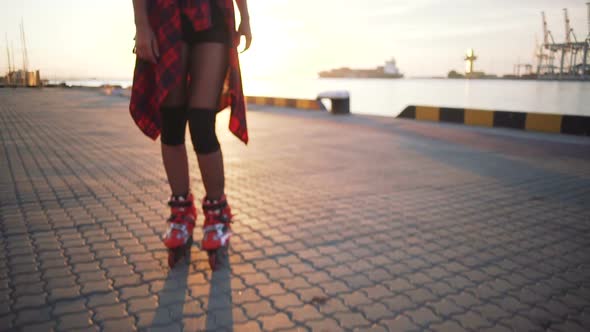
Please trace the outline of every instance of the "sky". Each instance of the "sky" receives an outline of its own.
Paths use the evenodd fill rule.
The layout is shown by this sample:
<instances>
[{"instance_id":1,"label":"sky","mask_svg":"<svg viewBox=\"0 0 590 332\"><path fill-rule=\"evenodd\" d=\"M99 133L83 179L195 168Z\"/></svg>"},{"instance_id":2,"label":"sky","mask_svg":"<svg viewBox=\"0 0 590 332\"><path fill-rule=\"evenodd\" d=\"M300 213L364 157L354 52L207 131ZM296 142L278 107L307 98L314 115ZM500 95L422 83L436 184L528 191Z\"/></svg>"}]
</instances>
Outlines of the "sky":
<instances>
[{"instance_id":1,"label":"sky","mask_svg":"<svg viewBox=\"0 0 590 332\"><path fill-rule=\"evenodd\" d=\"M568 8L572 26L579 40L588 36L586 0L300 0L248 0L254 43L249 51L240 56L244 78L317 77L317 71L346 66L356 68L371 68L382 64L393 56L406 77L429 76L445 76L451 68L462 72L465 68L463 57L467 49L473 48L479 58L475 65L475 70L499 74L512 73L514 63L533 63L535 39L542 40L541 10L546 12L549 27L558 42L565 38L563 8ZM132 78L135 56L131 53L135 31L132 0L0 0L0 73L5 73L8 69L6 44L12 45L17 65L22 66L22 47L19 29L20 20L24 20L30 69L40 69L42 77L50 79L65 79L69 78L128 79Z\"/></svg>"}]
</instances>

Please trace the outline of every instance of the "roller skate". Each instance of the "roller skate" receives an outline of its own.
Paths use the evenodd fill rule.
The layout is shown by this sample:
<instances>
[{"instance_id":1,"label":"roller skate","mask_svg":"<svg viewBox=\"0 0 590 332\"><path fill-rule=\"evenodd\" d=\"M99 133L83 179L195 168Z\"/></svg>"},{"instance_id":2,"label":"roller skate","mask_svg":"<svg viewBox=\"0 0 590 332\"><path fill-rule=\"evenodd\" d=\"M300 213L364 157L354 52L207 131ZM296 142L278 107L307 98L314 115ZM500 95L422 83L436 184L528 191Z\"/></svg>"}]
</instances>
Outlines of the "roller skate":
<instances>
[{"instance_id":1,"label":"roller skate","mask_svg":"<svg viewBox=\"0 0 590 332\"><path fill-rule=\"evenodd\" d=\"M168 228L163 240L164 244L168 249L168 264L171 269L178 261L189 254L193 241L193 232L197 215L193 196L190 192L187 197L179 196L171 196L168 204L171 209L171 214L167 221Z\"/></svg>"},{"instance_id":2,"label":"roller skate","mask_svg":"<svg viewBox=\"0 0 590 332\"><path fill-rule=\"evenodd\" d=\"M205 197L202 205L205 218L203 229L202 249L207 251L209 264L212 270L216 270L220 258L219 254L224 252L225 249L227 249L231 235L231 222L232 216L230 207L227 202L226 196L224 195L218 200L210 200Z\"/></svg>"}]
</instances>

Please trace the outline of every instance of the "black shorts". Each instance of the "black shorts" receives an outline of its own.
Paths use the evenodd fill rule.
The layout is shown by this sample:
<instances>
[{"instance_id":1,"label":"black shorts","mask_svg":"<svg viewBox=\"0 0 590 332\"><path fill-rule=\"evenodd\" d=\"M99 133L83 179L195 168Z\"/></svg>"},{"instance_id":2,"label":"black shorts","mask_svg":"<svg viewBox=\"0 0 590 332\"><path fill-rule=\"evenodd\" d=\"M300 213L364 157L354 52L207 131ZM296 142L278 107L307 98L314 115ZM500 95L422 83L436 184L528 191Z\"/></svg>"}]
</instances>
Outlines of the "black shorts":
<instances>
[{"instance_id":1,"label":"black shorts","mask_svg":"<svg viewBox=\"0 0 590 332\"><path fill-rule=\"evenodd\" d=\"M188 18L183 15L181 16L182 22L183 40L189 45L208 42L220 43L230 45L230 35L226 25L222 9L217 5L215 0L211 0L211 11L212 27L206 30L196 31Z\"/></svg>"}]
</instances>

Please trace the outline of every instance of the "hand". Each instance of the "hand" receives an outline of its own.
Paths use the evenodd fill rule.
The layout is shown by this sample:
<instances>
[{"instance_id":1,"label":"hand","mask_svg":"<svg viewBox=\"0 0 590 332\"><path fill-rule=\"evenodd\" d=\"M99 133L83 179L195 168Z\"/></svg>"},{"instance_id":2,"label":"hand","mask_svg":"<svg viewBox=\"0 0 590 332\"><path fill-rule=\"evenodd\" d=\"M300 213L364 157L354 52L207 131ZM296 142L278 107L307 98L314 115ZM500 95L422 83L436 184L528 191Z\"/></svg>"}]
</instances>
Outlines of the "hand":
<instances>
[{"instance_id":1,"label":"hand","mask_svg":"<svg viewBox=\"0 0 590 332\"><path fill-rule=\"evenodd\" d=\"M138 57L142 59L150 62L156 64L159 57L160 56L156 37L152 30L149 26L138 26L136 30L135 46L134 51Z\"/></svg>"},{"instance_id":2,"label":"hand","mask_svg":"<svg viewBox=\"0 0 590 332\"><path fill-rule=\"evenodd\" d=\"M249 49L252 41L252 36L249 19L242 19L240 23L240 25L238 29L239 43L241 43L241 36L245 36L246 40L246 44L244 50L240 52L242 53Z\"/></svg>"}]
</instances>

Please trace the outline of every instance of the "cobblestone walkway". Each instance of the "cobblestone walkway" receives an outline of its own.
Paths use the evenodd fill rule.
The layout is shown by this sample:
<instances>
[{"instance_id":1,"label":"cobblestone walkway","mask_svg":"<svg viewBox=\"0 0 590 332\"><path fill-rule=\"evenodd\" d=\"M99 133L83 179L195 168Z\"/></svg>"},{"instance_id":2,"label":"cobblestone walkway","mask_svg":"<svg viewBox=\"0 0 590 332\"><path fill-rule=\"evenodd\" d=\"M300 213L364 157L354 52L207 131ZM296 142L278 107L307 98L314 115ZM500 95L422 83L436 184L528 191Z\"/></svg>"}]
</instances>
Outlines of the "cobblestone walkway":
<instances>
[{"instance_id":1,"label":"cobblestone walkway","mask_svg":"<svg viewBox=\"0 0 590 332\"><path fill-rule=\"evenodd\" d=\"M336 117L323 113L258 108L249 114L252 143L246 148L227 132L227 111L217 120L226 162L228 198L237 214L229 259L220 271L210 272L205 254L195 245L189 262L169 271L160 237L164 230L169 191L161 161L159 143L144 137L131 121L124 98L98 96L97 92L61 89L27 90L0 89L0 330L161 331L226 330L254 332L258 330L323 331L590 331L590 139L481 129L362 116ZM193 189L199 197L204 194L194 153L190 154Z\"/></svg>"}]
</instances>

